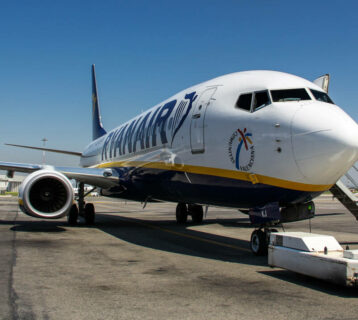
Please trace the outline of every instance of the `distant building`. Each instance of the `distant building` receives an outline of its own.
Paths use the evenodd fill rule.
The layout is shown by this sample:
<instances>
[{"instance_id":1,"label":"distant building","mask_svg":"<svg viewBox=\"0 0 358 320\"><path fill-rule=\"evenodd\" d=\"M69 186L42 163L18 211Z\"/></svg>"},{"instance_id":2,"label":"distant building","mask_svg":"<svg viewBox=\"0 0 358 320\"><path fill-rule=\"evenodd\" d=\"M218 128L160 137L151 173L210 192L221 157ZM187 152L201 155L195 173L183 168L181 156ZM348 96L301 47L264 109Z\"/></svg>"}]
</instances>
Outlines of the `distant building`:
<instances>
[{"instance_id":1,"label":"distant building","mask_svg":"<svg viewBox=\"0 0 358 320\"><path fill-rule=\"evenodd\" d=\"M18 192L21 184L25 178L25 176L16 176L12 178L9 178L5 175L0 175L0 194L5 194L5 192Z\"/></svg>"}]
</instances>

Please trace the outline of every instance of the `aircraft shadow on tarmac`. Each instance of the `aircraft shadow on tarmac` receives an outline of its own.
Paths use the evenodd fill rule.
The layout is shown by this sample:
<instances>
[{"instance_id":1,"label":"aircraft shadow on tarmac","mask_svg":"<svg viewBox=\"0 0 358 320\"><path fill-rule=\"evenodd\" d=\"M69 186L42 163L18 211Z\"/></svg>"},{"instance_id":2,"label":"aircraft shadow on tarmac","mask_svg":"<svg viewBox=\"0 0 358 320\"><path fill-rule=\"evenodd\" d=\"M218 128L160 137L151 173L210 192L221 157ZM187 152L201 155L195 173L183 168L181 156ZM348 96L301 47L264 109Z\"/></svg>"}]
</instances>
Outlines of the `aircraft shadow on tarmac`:
<instances>
[{"instance_id":1,"label":"aircraft shadow on tarmac","mask_svg":"<svg viewBox=\"0 0 358 320\"><path fill-rule=\"evenodd\" d=\"M343 212L339 212L341 213L320 213L314 215L318 217L329 216L334 216L345 215L345 213Z\"/></svg>"},{"instance_id":2,"label":"aircraft shadow on tarmac","mask_svg":"<svg viewBox=\"0 0 358 320\"><path fill-rule=\"evenodd\" d=\"M178 225L175 220L145 220L121 216L112 212L101 212L96 214L96 223L93 227L124 241L145 247L158 250L205 258L250 265L267 266L267 257L258 257L253 255L249 248L249 241L212 234L209 229L207 233L188 228L196 224L190 223L182 225ZM53 220L22 220L22 218L14 220L0 220L0 225L9 225L11 230L15 232L43 232L52 233L65 232L69 226L65 221ZM252 228L248 219L207 219L201 225L217 224L228 227L238 227L238 233L241 228ZM80 222L75 228L90 227Z\"/></svg>"},{"instance_id":3,"label":"aircraft shadow on tarmac","mask_svg":"<svg viewBox=\"0 0 358 320\"><path fill-rule=\"evenodd\" d=\"M242 240L199 231L187 228L195 225L190 223L182 225L178 224L173 220L145 220L125 217L111 213L109 214L102 212L97 214L98 219L95 226L98 229L124 241L145 247L158 250L223 261L244 264L263 266L267 265L267 257L259 257L255 256L250 252L249 245L249 241ZM221 224L225 224L225 220L210 219L205 221L202 225L207 225L216 223ZM234 219L228 219L227 223L238 226L242 223L236 224ZM244 225L247 227L248 223Z\"/></svg>"},{"instance_id":4,"label":"aircraft shadow on tarmac","mask_svg":"<svg viewBox=\"0 0 358 320\"><path fill-rule=\"evenodd\" d=\"M130 243L153 249L198 257L242 264L260 266L267 266L267 257L258 257L249 252L249 241L227 237L199 231L187 228L195 224L179 225L173 220L145 220L121 216L116 214L102 212L97 214L98 219L96 223L93 227L119 239ZM342 287L323 281L289 271L273 269L272 271L257 271L265 275L332 295L343 297L358 297L358 291L353 288L348 288ZM17 232L64 232L69 227L65 221L0 220L0 225L11 225L10 230ZM218 224L226 226L238 227L238 233L241 228L252 228L247 219L208 219L203 222L203 225ZM81 223L76 228L89 227ZM350 242L346 244L358 244Z\"/></svg>"},{"instance_id":5,"label":"aircraft shadow on tarmac","mask_svg":"<svg viewBox=\"0 0 358 320\"><path fill-rule=\"evenodd\" d=\"M35 221L27 220L29 221L17 220L0 220L0 225L9 225L13 226L9 229L17 232L45 232L50 233L55 232L64 232L67 230L59 225L67 226L65 225L67 224L61 221Z\"/></svg>"},{"instance_id":6,"label":"aircraft shadow on tarmac","mask_svg":"<svg viewBox=\"0 0 358 320\"><path fill-rule=\"evenodd\" d=\"M42 221L42 223L35 225L32 223L31 225L32 220L30 223L26 223L26 222L19 225L13 226L10 230L18 232L42 232L51 233L64 232L67 230L66 229L52 223L46 223Z\"/></svg>"}]
</instances>

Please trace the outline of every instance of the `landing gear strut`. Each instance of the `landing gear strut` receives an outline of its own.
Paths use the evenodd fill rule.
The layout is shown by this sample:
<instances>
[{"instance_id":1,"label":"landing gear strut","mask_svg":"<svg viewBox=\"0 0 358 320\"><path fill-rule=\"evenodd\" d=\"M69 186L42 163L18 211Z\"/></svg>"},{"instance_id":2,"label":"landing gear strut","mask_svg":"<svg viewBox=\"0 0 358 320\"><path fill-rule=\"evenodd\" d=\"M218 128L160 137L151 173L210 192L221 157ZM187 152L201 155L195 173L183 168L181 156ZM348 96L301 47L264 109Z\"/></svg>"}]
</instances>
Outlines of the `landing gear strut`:
<instances>
[{"instance_id":1,"label":"landing gear strut","mask_svg":"<svg viewBox=\"0 0 358 320\"><path fill-rule=\"evenodd\" d=\"M176 208L176 221L181 224L187 222L188 215L192 216L192 221L197 224L202 222L203 220L203 207L200 205L190 204L188 205L184 203L178 203L177 207Z\"/></svg>"},{"instance_id":2,"label":"landing gear strut","mask_svg":"<svg viewBox=\"0 0 358 320\"><path fill-rule=\"evenodd\" d=\"M267 255L268 251L268 247L270 235L273 232L277 232L277 230L275 229L264 228L264 230L260 229L254 230L251 235L250 244L250 248L251 250L255 255L260 256Z\"/></svg>"},{"instance_id":3,"label":"landing gear strut","mask_svg":"<svg viewBox=\"0 0 358 320\"><path fill-rule=\"evenodd\" d=\"M95 223L95 209L93 203L89 203L85 204L84 197L88 194L94 190L89 191L87 194L84 193L84 183L80 182L79 185L78 192L78 196L77 200L78 206L75 204L73 204L68 214L67 218L69 225L76 225L78 222L78 217L80 216L84 218L87 225L92 225Z\"/></svg>"}]
</instances>

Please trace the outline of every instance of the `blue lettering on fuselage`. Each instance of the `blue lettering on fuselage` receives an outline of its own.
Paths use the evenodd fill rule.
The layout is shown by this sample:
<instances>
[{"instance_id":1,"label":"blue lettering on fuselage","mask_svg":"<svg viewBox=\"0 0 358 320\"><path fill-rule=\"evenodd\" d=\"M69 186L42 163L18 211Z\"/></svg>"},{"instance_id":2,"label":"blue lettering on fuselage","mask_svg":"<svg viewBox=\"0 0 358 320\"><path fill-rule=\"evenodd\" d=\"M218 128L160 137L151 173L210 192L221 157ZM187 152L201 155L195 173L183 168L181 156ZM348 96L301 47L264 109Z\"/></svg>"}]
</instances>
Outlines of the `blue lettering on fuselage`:
<instances>
[{"instance_id":1,"label":"blue lettering on fuselage","mask_svg":"<svg viewBox=\"0 0 358 320\"><path fill-rule=\"evenodd\" d=\"M128 153L131 153L132 151L132 147L131 138L134 130L139 119L134 119L129 125L125 132L124 136L124 140L122 146L122 153L125 154L125 149L127 146Z\"/></svg>"},{"instance_id":2,"label":"blue lettering on fuselage","mask_svg":"<svg viewBox=\"0 0 358 320\"><path fill-rule=\"evenodd\" d=\"M136 148L137 142L138 140L140 143L140 147L142 151L145 147L144 139L145 137L145 129L146 123L150 115L150 112L143 117L141 123L139 124L135 134L134 137L132 150L134 151L132 152L136 152Z\"/></svg>"},{"instance_id":3,"label":"blue lettering on fuselage","mask_svg":"<svg viewBox=\"0 0 358 320\"><path fill-rule=\"evenodd\" d=\"M142 150L157 146L158 142L157 136L160 136L160 144L165 144L169 141L167 132L168 128L167 122L176 106L177 100L173 100L139 117L111 132L107 136L103 145L101 157L102 161L109 160L118 156L132 153L137 151L137 143L139 142L140 151ZM195 92L185 95L185 99L189 99L189 106L186 112L175 129L173 136L171 142L178 131L187 117L189 113L193 103L196 98Z\"/></svg>"},{"instance_id":4,"label":"blue lettering on fuselage","mask_svg":"<svg viewBox=\"0 0 358 320\"><path fill-rule=\"evenodd\" d=\"M155 122L154 125L152 135L152 146L156 146L156 133L158 127L159 131L161 139L161 143L163 144L168 142L166 134L166 123L177 102L178 101L174 100L170 102L169 102L162 107L159 112Z\"/></svg>"},{"instance_id":5,"label":"blue lettering on fuselage","mask_svg":"<svg viewBox=\"0 0 358 320\"><path fill-rule=\"evenodd\" d=\"M187 94L185 95L185 99L189 99L189 104L187 108L186 112L180 121L177 127L176 127L172 137L172 143L177 133L183 124L189 113L192 107L193 103L196 99L197 97L196 92L192 92L194 93Z\"/></svg>"},{"instance_id":6,"label":"blue lettering on fuselage","mask_svg":"<svg viewBox=\"0 0 358 320\"><path fill-rule=\"evenodd\" d=\"M114 152L113 157L116 157L117 155L117 149L118 151L118 155L122 155L122 146L123 136L126 129L128 125L126 124L118 130L117 129L118 133L116 136L115 142L114 145Z\"/></svg>"},{"instance_id":7,"label":"blue lettering on fuselage","mask_svg":"<svg viewBox=\"0 0 358 320\"><path fill-rule=\"evenodd\" d=\"M146 148L150 148L150 137L152 136L153 130L153 124L155 123L155 119L157 114L160 109L161 108L157 108L153 113L148 125L148 127L146 133Z\"/></svg>"},{"instance_id":8,"label":"blue lettering on fuselage","mask_svg":"<svg viewBox=\"0 0 358 320\"><path fill-rule=\"evenodd\" d=\"M109 150L108 146L111 139L114 133L115 132L110 132L112 133L109 133L104 143L102 151L102 160L108 158L108 148Z\"/></svg>"}]
</instances>

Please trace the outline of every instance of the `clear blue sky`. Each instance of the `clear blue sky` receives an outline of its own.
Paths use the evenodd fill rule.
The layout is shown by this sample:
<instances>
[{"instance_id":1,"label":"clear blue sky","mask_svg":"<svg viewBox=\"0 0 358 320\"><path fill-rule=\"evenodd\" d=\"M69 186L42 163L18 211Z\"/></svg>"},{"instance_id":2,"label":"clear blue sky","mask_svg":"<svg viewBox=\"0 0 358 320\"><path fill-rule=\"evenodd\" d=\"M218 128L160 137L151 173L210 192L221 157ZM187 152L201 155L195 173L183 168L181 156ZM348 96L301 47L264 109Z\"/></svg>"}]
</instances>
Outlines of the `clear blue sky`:
<instances>
[{"instance_id":1,"label":"clear blue sky","mask_svg":"<svg viewBox=\"0 0 358 320\"><path fill-rule=\"evenodd\" d=\"M22 150L3 146L4 142L34 145L40 146L42 137L48 138L48 147L81 151L91 138L91 104L90 65L95 62L103 123L106 129L111 129L184 88L220 75L243 70L260 69L278 70L295 74L311 80L325 73L331 73L330 96L357 121L358 37L358 1L274 1L224 1L194 1L80 1L2 1L0 17L0 95L1 111L0 144L0 161L41 162L41 152ZM77 159L47 153L47 159L51 164L77 165Z\"/></svg>"}]
</instances>

